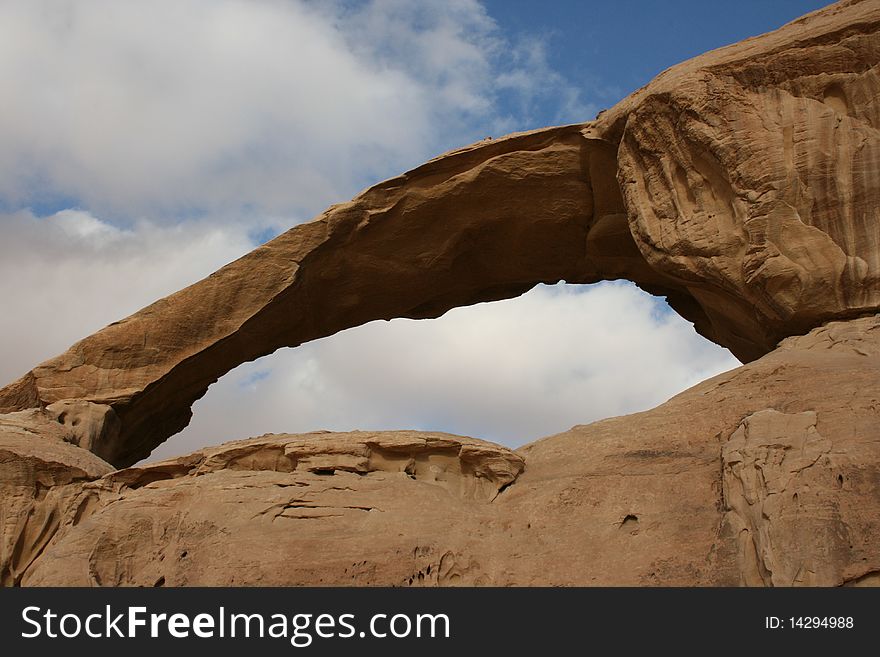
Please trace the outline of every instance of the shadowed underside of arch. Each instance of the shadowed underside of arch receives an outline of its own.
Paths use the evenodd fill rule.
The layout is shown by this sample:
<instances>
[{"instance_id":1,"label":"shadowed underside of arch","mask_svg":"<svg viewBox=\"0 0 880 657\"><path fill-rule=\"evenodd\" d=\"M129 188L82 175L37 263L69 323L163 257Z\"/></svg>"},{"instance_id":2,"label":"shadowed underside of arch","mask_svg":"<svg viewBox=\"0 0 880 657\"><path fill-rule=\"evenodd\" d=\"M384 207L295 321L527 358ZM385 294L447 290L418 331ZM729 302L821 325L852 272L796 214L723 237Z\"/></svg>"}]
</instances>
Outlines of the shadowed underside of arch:
<instances>
[{"instance_id":1,"label":"shadowed underside of arch","mask_svg":"<svg viewBox=\"0 0 880 657\"><path fill-rule=\"evenodd\" d=\"M218 378L241 363L376 319L437 317L453 307L518 296L539 283L587 283L624 278L666 299L703 334L748 362L772 350L783 337L804 333L823 322L875 312L880 305L880 249L876 210L880 205L880 118L877 34L880 12L873 3L845 3L845 30L837 11L821 12L808 22L708 54L670 70L591 123L545 129L482 142L444 155L410 172L377 185L280 236L201 281L99 331L0 391L0 413L43 407L76 436L77 443L119 467L136 462L188 423L192 406Z\"/></svg>"}]
</instances>

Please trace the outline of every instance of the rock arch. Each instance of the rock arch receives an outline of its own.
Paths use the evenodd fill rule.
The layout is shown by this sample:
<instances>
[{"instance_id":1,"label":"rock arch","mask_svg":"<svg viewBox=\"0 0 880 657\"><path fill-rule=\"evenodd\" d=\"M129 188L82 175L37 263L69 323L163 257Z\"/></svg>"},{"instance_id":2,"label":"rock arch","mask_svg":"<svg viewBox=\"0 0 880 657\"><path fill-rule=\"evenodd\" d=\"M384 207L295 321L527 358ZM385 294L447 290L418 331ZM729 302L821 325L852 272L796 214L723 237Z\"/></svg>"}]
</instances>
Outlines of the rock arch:
<instances>
[{"instance_id":1,"label":"rock arch","mask_svg":"<svg viewBox=\"0 0 880 657\"><path fill-rule=\"evenodd\" d=\"M595 282L610 278L628 278L651 290L674 294L675 284L649 267L631 238L616 180L616 149L604 142L583 137L583 126L568 126L487 141L442 157L364 192L350 202L332 207L313 221L296 227L198 283L164 299L74 345L68 352L40 366L0 394L4 412L46 404L65 423L77 422L84 432L81 444L117 466L132 464L189 423L191 405L222 375L243 362L377 319L436 317L456 306L517 296L541 282Z\"/></svg>"},{"instance_id":2,"label":"rock arch","mask_svg":"<svg viewBox=\"0 0 880 657\"><path fill-rule=\"evenodd\" d=\"M874 313L880 306L880 166L877 40L880 12L872 3L846 3L766 36L713 52L667 71L649 85L589 123L545 129L482 142L441 156L396 178L384 182L294 228L201 281L99 331L0 391L0 413L43 407L72 432L78 444L119 467L134 463L188 423L192 405L218 377L243 362L376 319L436 317L455 306L513 297L542 282L590 283L623 277L666 299L704 335L748 362L769 352L786 336L802 334L824 322Z\"/></svg>"}]
</instances>

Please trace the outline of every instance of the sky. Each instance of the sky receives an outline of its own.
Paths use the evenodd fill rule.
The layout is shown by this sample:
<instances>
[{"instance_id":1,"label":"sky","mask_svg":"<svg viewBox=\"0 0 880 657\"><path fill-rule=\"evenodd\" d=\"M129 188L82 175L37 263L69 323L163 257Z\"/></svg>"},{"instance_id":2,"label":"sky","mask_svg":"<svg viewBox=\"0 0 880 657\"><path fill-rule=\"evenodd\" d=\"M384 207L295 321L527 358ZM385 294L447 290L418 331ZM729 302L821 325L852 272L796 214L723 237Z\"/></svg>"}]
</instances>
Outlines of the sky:
<instances>
[{"instance_id":1,"label":"sky","mask_svg":"<svg viewBox=\"0 0 880 657\"><path fill-rule=\"evenodd\" d=\"M589 120L664 69L699 53L774 29L824 3L791 0L722 2L467 0L327 0L0 0L0 386L78 340L207 274L328 206L451 148L512 131ZM580 423L650 408L700 380L739 364L727 351L706 341L659 300L624 282L589 286L541 286L517 299L454 309L438 320L376 322L241 366L224 377L195 405L192 425L156 450L152 458L175 456L205 445L271 432L409 428L460 433L516 446Z\"/></svg>"}]
</instances>

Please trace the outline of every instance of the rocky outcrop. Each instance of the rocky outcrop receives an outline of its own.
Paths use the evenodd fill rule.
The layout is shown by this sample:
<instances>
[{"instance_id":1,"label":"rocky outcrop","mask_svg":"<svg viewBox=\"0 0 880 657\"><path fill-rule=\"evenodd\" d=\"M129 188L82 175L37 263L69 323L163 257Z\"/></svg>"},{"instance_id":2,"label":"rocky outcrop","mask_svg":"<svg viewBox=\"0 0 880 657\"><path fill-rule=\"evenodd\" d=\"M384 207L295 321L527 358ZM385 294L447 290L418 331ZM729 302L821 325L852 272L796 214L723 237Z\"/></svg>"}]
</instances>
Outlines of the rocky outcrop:
<instances>
[{"instance_id":1,"label":"rocky outcrop","mask_svg":"<svg viewBox=\"0 0 880 657\"><path fill-rule=\"evenodd\" d=\"M818 413L811 411L789 414L770 409L764 409L745 418L722 448L722 496L730 510L725 519L733 533L738 536L743 582L752 585L789 585L794 584L827 585L836 583L828 566L839 554L804 554L801 545L815 546L815 537L834 532L830 537L826 535L823 548L836 552L848 552L839 539L849 533L846 527L842 528L834 508L823 508L836 497L833 488L835 482L829 471L833 469L832 442L817 431ZM812 513L800 519L801 505L800 495L806 495L825 498ZM841 472L836 483L842 488L845 477Z\"/></svg>"},{"instance_id":2,"label":"rocky outcrop","mask_svg":"<svg viewBox=\"0 0 880 657\"><path fill-rule=\"evenodd\" d=\"M876 103L880 7L875 2L845 2L787 25L776 32L704 55L670 70L591 123L541 130L482 142L445 155L399 177L384 182L300 225L200 282L98 332L0 391L0 413L67 403L90 409L81 444L117 466L131 465L188 423L193 402L220 376L242 362L376 319L435 317L456 306L516 296L540 282L593 282L626 277L654 294L661 294L703 334L748 361L767 353L785 336L802 334L825 321L860 316L880 309L880 249L876 209L880 204L880 104Z\"/></svg>"},{"instance_id":3,"label":"rocky outcrop","mask_svg":"<svg viewBox=\"0 0 880 657\"><path fill-rule=\"evenodd\" d=\"M766 585L876 583L880 572L880 457L877 439L880 378L880 136L880 4L850 1L837 4L764 35L678 65L589 123L516 134L453 151L323 212L198 283L98 332L0 390L3 484L14 502L1 518L3 584L731 584ZM242 362L376 319L435 317L455 306L516 296L540 282L588 283L623 277L666 299L702 333L750 364L694 387L652 411L578 427L513 452L471 439L411 432L266 437L230 444L159 464L113 471L131 465L188 423L192 405L218 377Z\"/></svg>"},{"instance_id":4,"label":"rocky outcrop","mask_svg":"<svg viewBox=\"0 0 880 657\"><path fill-rule=\"evenodd\" d=\"M0 416L0 489L3 501L0 505L0 586L18 585L24 573L65 523L76 524L88 508L87 496L82 494L82 485L113 471L112 467L91 453L70 443L76 438L56 421L52 414L39 411L24 411Z\"/></svg>"},{"instance_id":5,"label":"rocky outcrop","mask_svg":"<svg viewBox=\"0 0 880 657\"><path fill-rule=\"evenodd\" d=\"M607 121L623 123L619 156L620 179L633 235L651 266L677 279L706 311L721 343L750 358L785 335L803 334L825 319L850 317L878 309L880 297L880 237L878 207L880 203L880 118L876 3L866 2L842 6L790 25L767 38L749 40L663 74L643 92L624 102Z\"/></svg>"},{"instance_id":6,"label":"rocky outcrop","mask_svg":"<svg viewBox=\"0 0 880 657\"><path fill-rule=\"evenodd\" d=\"M880 316L829 325L788 342L768 356L705 382L651 411L577 427L516 451L451 435L410 432L269 436L230 443L176 459L114 472L82 485L89 511L61 526L20 581L26 585L464 585L834 585L872 582L880 565ZM846 403L829 391L846 390Z\"/></svg>"},{"instance_id":7,"label":"rocky outcrop","mask_svg":"<svg viewBox=\"0 0 880 657\"><path fill-rule=\"evenodd\" d=\"M89 518L58 533L40 567L32 568L23 584L49 584L63 581L74 585L178 585L227 581L237 584L273 583L278 581L369 583L371 570L386 568L404 578L415 555L386 553L387 546L405 535L454 536L478 546L479 536L466 537L478 516L490 521L489 504L523 469L523 459L508 449L477 440L421 432L357 433L342 434L272 435L210 448L179 459L118 471L83 486L84 493L94 500ZM349 555L358 557L337 574L324 573L327 563ZM449 557L436 575L455 582L456 572Z\"/></svg>"}]
</instances>

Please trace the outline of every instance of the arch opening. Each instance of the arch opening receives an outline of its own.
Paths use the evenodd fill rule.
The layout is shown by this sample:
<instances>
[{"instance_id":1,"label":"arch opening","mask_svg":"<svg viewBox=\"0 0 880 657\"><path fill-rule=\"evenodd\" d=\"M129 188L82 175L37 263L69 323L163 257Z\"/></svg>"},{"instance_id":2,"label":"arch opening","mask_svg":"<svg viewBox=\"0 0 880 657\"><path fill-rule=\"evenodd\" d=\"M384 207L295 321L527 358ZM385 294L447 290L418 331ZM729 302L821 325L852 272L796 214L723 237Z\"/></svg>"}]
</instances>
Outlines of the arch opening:
<instances>
[{"instance_id":1,"label":"arch opening","mask_svg":"<svg viewBox=\"0 0 880 657\"><path fill-rule=\"evenodd\" d=\"M636 241L617 179L617 145L589 136L589 125L573 125L513 135L451 152L403 175L373 186L349 202L333 206L314 220L295 227L197 283L163 299L77 343L64 354L41 365L0 392L0 412L39 407L76 420L76 442L121 468L147 457L155 447L188 426L194 405L215 381L235 367L286 347L299 346L378 319L437 317L456 307L517 297L539 284L580 283L627 279L650 293L667 297L670 306L693 323L699 333L749 359L765 352L767 346L742 340L738 331L715 323L699 301L709 293L654 269Z\"/></svg>"},{"instance_id":2,"label":"arch opening","mask_svg":"<svg viewBox=\"0 0 880 657\"><path fill-rule=\"evenodd\" d=\"M146 461L162 460L230 440L270 433L305 433L321 430L335 431L412 429L472 436L512 447L595 420L649 409L699 381L740 364L727 350L704 339L661 298L651 296L626 281L583 285L540 285L514 299L457 308L436 319L376 321L239 366L220 379L193 407L194 417L186 429L156 449Z\"/></svg>"}]
</instances>

